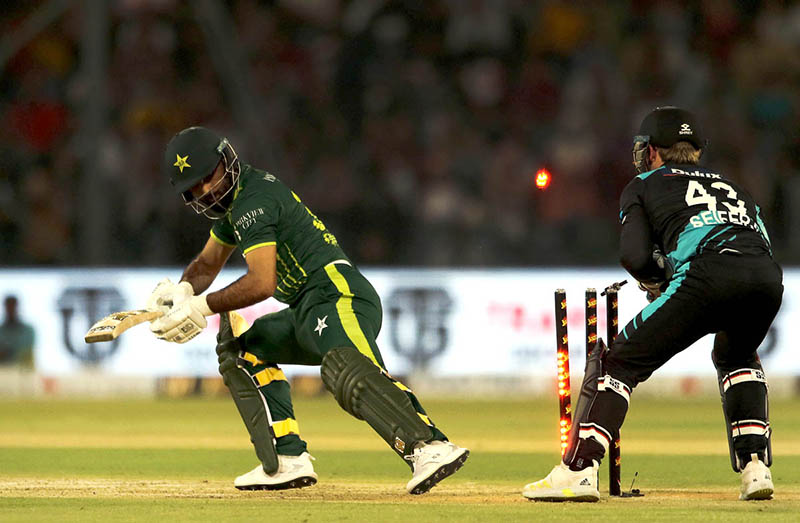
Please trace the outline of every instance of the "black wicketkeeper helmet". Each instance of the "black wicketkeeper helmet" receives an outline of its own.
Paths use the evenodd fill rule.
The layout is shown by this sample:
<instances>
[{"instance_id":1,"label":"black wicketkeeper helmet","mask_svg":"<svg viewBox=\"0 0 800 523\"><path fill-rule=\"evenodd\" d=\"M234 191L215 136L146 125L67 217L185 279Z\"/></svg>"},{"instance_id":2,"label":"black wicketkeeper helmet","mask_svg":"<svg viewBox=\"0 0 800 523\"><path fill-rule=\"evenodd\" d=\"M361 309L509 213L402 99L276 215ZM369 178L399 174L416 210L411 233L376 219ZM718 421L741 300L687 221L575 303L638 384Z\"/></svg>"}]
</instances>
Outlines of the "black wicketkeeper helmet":
<instances>
[{"instance_id":1,"label":"black wicketkeeper helmet","mask_svg":"<svg viewBox=\"0 0 800 523\"><path fill-rule=\"evenodd\" d=\"M688 111L672 106L663 106L656 108L645 117L640 126L639 134L634 137L633 148L633 162L638 173L642 173L650 170L648 155L648 145L652 145L657 147L668 148L681 141L686 141L690 143L697 149L703 149L707 142L703 139L695 117Z\"/></svg>"},{"instance_id":2,"label":"black wicketkeeper helmet","mask_svg":"<svg viewBox=\"0 0 800 523\"><path fill-rule=\"evenodd\" d=\"M233 198L234 190L238 183L241 169L237 154L226 138L219 136L207 128L194 126L177 133L169 142L166 148L162 169L169 175L170 182L182 196L186 204L191 206L198 214L203 214L212 219L218 219L225 215ZM225 176L206 193L195 199L191 192L193 187L213 174L220 162L224 164Z\"/></svg>"}]
</instances>

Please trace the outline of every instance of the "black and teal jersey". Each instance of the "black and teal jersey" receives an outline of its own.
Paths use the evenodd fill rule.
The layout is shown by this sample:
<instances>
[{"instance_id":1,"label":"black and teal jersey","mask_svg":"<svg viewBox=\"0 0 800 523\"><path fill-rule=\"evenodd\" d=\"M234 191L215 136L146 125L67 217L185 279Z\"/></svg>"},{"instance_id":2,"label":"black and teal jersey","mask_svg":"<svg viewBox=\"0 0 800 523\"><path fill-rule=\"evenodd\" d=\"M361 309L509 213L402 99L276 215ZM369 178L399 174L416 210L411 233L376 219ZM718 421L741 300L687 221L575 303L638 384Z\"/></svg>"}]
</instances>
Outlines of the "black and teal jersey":
<instances>
[{"instance_id":1,"label":"black and teal jersey","mask_svg":"<svg viewBox=\"0 0 800 523\"><path fill-rule=\"evenodd\" d=\"M217 241L225 245L239 247L244 256L256 248L268 245L275 245L277 254L276 266L277 276L277 286L274 297L280 301L289 304L295 301L313 272L336 260L348 260L335 237L325 226L302 202L298 196L272 174L242 163L242 170L230 210L224 218L216 221L211 230L211 236Z\"/></svg>"},{"instance_id":2,"label":"black and teal jersey","mask_svg":"<svg viewBox=\"0 0 800 523\"><path fill-rule=\"evenodd\" d=\"M620 218L623 228L621 247L623 260L639 259L643 263L632 263L634 270L625 266L640 281L657 275L652 263L645 264L644 259L651 259L652 248L658 248L672 261L677 271L684 264L704 252L730 253L746 255L771 254L770 241L758 206L748 192L732 181L709 169L695 165L667 164L657 169L640 174L625 187L620 200Z\"/></svg>"}]
</instances>

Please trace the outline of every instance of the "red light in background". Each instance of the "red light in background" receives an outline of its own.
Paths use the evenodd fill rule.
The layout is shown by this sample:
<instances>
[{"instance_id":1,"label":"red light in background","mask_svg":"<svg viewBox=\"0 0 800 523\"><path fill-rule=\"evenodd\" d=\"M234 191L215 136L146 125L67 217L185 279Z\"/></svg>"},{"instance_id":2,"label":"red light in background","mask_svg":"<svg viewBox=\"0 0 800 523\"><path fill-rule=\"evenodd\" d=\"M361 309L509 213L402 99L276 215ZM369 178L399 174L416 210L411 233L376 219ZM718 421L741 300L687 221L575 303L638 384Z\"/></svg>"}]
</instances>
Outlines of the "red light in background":
<instances>
[{"instance_id":1,"label":"red light in background","mask_svg":"<svg viewBox=\"0 0 800 523\"><path fill-rule=\"evenodd\" d=\"M547 188L550 184L551 180L551 176L548 170L544 168L538 170L535 177L535 185L539 190L543 190Z\"/></svg>"}]
</instances>

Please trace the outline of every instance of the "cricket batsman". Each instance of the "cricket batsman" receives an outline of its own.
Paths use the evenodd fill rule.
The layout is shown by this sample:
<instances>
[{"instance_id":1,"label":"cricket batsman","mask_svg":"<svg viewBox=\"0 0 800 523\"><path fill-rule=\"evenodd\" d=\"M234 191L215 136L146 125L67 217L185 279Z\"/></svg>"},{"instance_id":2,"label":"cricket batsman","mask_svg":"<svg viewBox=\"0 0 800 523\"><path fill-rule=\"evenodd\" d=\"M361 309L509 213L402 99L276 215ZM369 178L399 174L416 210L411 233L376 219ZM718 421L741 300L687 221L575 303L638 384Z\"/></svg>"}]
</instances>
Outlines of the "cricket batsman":
<instances>
[{"instance_id":1,"label":"cricket batsman","mask_svg":"<svg viewBox=\"0 0 800 523\"><path fill-rule=\"evenodd\" d=\"M151 331L167 342L184 343L199 334L207 325L206 317L222 312L217 347L219 370L247 429L260 463L251 471L234 479L234 487L246 490L299 488L316 484L317 477L293 411L289 382L278 364L319 365L323 382L344 410L371 426L410 467L413 475L405 487L410 494L422 494L462 467L470 452L450 442L428 416L411 390L387 373L376 340L382 324L382 305L374 288L347 257L335 237L299 197L272 174L241 162L231 143L204 127L190 127L176 134L166 146L163 169L186 204L213 221L208 242L185 270L178 284L162 280L149 298L148 308L162 309L166 314L151 323ZM288 305L286 309L260 317L242 334L235 337L227 312L253 305L271 296ZM237 246L246 260L247 270L243 276L222 290L204 294Z\"/></svg>"},{"instance_id":2,"label":"cricket batsman","mask_svg":"<svg viewBox=\"0 0 800 523\"><path fill-rule=\"evenodd\" d=\"M623 424L633 389L667 361L705 335L715 333L712 360L717 371L732 468L741 475L740 500L771 499L774 488L769 468L772 462L767 383L757 351L780 307L783 293L782 270L773 259L769 237L758 206L746 190L717 171L697 165L706 144L694 115L685 110L670 106L657 108L645 117L633 145L633 160L638 175L627 185L621 196L620 261L648 295L649 304L622 330L607 353L599 343L589 358L567 450L561 463L544 479L524 486L523 496L532 500L565 501L598 501L598 466Z\"/></svg>"}]
</instances>

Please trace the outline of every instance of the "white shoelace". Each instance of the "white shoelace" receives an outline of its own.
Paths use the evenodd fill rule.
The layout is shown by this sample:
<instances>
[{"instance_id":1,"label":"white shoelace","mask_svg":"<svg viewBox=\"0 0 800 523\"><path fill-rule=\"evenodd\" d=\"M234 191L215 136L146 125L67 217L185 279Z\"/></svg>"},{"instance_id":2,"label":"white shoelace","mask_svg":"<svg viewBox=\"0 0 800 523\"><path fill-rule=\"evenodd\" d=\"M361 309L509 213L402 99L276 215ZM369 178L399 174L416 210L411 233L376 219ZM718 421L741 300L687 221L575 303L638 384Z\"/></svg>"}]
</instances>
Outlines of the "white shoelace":
<instances>
[{"instance_id":1,"label":"white shoelace","mask_svg":"<svg viewBox=\"0 0 800 523\"><path fill-rule=\"evenodd\" d=\"M425 449L427 449L432 445L427 445L414 449L412 455L406 456L403 458L413 464L415 472L424 467L431 462L435 462L443 454L433 449L427 453ZM445 446L448 444L444 443L440 446Z\"/></svg>"}]
</instances>

